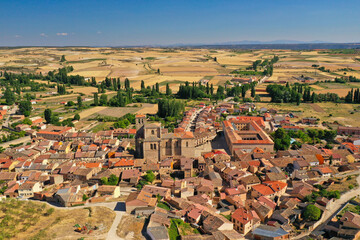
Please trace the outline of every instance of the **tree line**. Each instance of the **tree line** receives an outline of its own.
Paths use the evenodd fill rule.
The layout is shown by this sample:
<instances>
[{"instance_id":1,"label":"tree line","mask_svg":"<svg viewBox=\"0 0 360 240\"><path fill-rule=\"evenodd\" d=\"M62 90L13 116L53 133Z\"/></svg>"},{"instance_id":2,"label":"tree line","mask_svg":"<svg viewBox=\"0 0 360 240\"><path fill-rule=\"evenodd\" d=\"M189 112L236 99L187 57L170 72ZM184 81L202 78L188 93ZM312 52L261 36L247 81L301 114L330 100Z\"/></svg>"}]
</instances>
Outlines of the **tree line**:
<instances>
[{"instance_id":1,"label":"tree line","mask_svg":"<svg viewBox=\"0 0 360 240\"><path fill-rule=\"evenodd\" d=\"M266 90L269 94L271 98L271 102L284 103L297 103L298 105L302 102L310 102L314 103L319 102L339 102L341 98L337 95L339 94L331 93L318 94L311 91L310 87L306 84L302 84L296 83L291 86L288 82L286 85L272 84L267 86Z\"/></svg>"},{"instance_id":2,"label":"tree line","mask_svg":"<svg viewBox=\"0 0 360 240\"><path fill-rule=\"evenodd\" d=\"M252 65L247 68L245 69L247 70L235 70L231 72L232 74L245 75L255 75L272 76L273 72L273 64L279 61L279 58L276 54L274 57L269 60L270 59L261 60L257 60L252 63ZM258 67L261 66L263 70L262 72L258 71Z\"/></svg>"},{"instance_id":3,"label":"tree line","mask_svg":"<svg viewBox=\"0 0 360 240\"><path fill-rule=\"evenodd\" d=\"M159 99L158 106L158 112L157 114L158 116L163 118L168 117L175 117L180 116L183 112L185 108L184 104L181 100L171 99Z\"/></svg>"},{"instance_id":4,"label":"tree line","mask_svg":"<svg viewBox=\"0 0 360 240\"><path fill-rule=\"evenodd\" d=\"M355 89L351 89L345 97L345 102L348 103L360 103L360 92L359 88Z\"/></svg>"}]
</instances>

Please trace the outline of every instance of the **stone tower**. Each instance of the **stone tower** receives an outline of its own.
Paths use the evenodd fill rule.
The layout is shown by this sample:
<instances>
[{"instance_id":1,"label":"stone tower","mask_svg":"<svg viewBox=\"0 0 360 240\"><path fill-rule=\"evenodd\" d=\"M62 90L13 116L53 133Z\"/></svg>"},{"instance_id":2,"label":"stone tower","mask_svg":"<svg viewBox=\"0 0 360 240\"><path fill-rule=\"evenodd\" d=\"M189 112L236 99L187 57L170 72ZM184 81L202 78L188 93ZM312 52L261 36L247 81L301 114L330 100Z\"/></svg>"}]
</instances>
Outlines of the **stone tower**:
<instances>
[{"instance_id":1,"label":"stone tower","mask_svg":"<svg viewBox=\"0 0 360 240\"><path fill-rule=\"evenodd\" d=\"M136 115L136 130L138 130L143 127L146 123L146 115Z\"/></svg>"}]
</instances>

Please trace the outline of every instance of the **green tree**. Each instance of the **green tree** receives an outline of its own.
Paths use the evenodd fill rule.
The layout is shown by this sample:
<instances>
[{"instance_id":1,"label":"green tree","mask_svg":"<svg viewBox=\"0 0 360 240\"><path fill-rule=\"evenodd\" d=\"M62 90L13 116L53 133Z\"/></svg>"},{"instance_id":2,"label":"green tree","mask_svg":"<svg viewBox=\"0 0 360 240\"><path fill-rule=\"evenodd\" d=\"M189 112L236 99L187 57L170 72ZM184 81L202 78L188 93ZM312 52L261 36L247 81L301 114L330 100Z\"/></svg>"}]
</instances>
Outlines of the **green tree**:
<instances>
[{"instance_id":1,"label":"green tree","mask_svg":"<svg viewBox=\"0 0 360 240\"><path fill-rule=\"evenodd\" d=\"M102 106L106 106L107 104L107 95L106 94L102 94L100 97L100 105Z\"/></svg>"},{"instance_id":2,"label":"green tree","mask_svg":"<svg viewBox=\"0 0 360 240\"><path fill-rule=\"evenodd\" d=\"M75 105L76 104L72 101L68 101L66 105L70 107Z\"/></svg>"},{"instance_id":3,"label":"green tree","mask_svg":"<svg viewBox=\"0 0 360 240\"><path fill-rule=\"evenodd\" d=\"M66 55L62 55L61 58L60 62L65 62L66 61L65 56Z\"/></svg>"},{"instance_id":4,"label":"green tree","mask_svg":"<svg viewBox=\"0 0 360 240\"><path fill-rule=\"evenodd\" d=\"M80 115L79 114L75 114L73 118L73 120L75 120L79 121L80 119Z\"/></svg>"},{"instance_id":5,"label":"green tree","mask_svg":"<svg viewBox=\"0 0 360 240\"><path fill-rule=\"evenodd\" d=\"M103 177L99 180L101 180L102 185L107 185L108 183L108 178L107 177Z\"/></svg>"},{"instance_id":6,"label":"green tree","mask_svg":"<svg viewBox=\"0 0 360 240\"><path fill-rule=\"evenodd\" d=\"M125 88L127 91L130 87L130 82L128 78L126 78L125 81Z\"/></svg>"},{"instance_id":7,"label":"green tree","mask_svg":"<svg viewBox=\"0 0 360 240\"><path fill-rule=\"evenodd\" d=\"M172 92L170 88L168 82L166 85L166 95L169 96L173 93Z\"/></svg>"},{"instance_id":8,"label":"green tree","mask_svg":"<svg viewBox=\"0 0 360 240\"><path fill-rule=\"evenodd\" d=\"M97 106L99 105L99 102L98 93L94 93L94 105Z\"/></svg>"},{"instance_id":9,"label":"green tree","mask_svg":"<svg viewBox=\"0 0 360 240\"><path fill-rule=\"evenodd\" d=\"M78 96L77 99L77 104L79 109L81 109L83 105L82 104L82 100L81 96Z\"/></svg>"},{"instance_id":10,"label":"green tree","mask_svg":"<svg viewBox=\"0 0 360 240\"><path fill-rule=\"evenodd\" d=\"M32 125L32 121L28 118L26 117L22 122L23 124Z\"/></svg>"},{"instance_id":11,"label":"green tree","mask_svg":"<svg viewBox=\"0 0 360 240\"><path fill-rule=\"evenodd\" d=\"M291 140L290 136L289 136L283 128L278 128L273 135L274 137L274 147L277 151L280 150L285 150L289 149Z\"/></svg>"},{"instance_id":12,"label":"green tree","mask_svg":"<svg viewBox=\"0 0 360 240\"><path fill-rule=\"evenodd\" d=\"M60 61L61 62L66 62L65 55L62 55Z\"/></svg>"},{"instance_id":13,"label":"green tree","mask_svg":"<svg viewBox=\"0 0 360 240\"><path fill-rule=\"evenodd\" d=\"M255 90L255 86L252 86L251 89L251 97L255 97L255 92L256 94Z\"/></svg>"},{"instance_id":14,"label":"green tree","mask_svg":"<svg viewBox=\"0 0 360 240\"><path fill-rule=\"evenodd\" d=\"M143 80L141 82L141 90L145 90L145 84Z\"/></svg>"},{"instance_id":15,"label":"green tree","mask_svg":"<svg viewBox=\"0 0 360 240\"><path fill-rule=\"evenodd\" d=\"M48 109L45 109L44 113L44 117L46 121L46 123L51 123L52 121L52 110L47 108Z\"/></svg>"},{"instance_id":16,"label":"green tree","mask_svg":"<svg viewBox=\"0 0 360 240\"><path fill-rule=\"evenodd\" d=\"M144 175L144 179L148 182L152 183L155 179L155 173L154 175L153 171L147 171L145 177Z\"/></svg>"},{"instance_id":17,"label":"green tree","mask_svg":"<svg viewBox=\"0 0 360 240\"><path fill-rule=\"evenodd\" d=\"M115 176L117 175L111 174L109 178L108 179L108 185L117 185L119 180L119 177Z\"/></svg>"},{"instance_id":18,"label":"green tree","mask_svg":"<svg viewBox=\"0 0 360 240\"><path fill-rule=\"evenodd\" d=\"M155 86L156 86L156 92L159 93L160 93L159 87L159 83L157 82Z\"/></svg>"},{"instance_id":19,"label":"green tree","mask_svg":"<svg viewBox=\"0 0 360 240\"><path fill-rule=\"evenodd\" d=\"M117 89L117 85L116 78L114 78L113 80L112 78L113 86L114 91L115 91L119 90Z\"/></svg>"},{"instance_id":20,"label":"green tree","mask_svg":"<svg viewBox=\"0 0 360 240\"><path fill-rule=\"evenodd\" d=\"M90 198L85 194L83 194L82 199L84 202L88 200Z\"/></svg>"},{"instance_id":21,"label":"green tree","mask_svg":"<svg viewBox=\"0 0 360 240\"><path fill-rule=\"evenodd\" d=\"M15 101L16 98L14 93L13 90L12 92L10 88L6 88L6 89L4 93L4 97L6 101L6 104L8 105L12 105L16 102Z\"/></svg>"},{"instance_id":22,"label":"green tree","mask_svg":"<svg viewBox=\"0 0 360 240\"><path fill-rule=\"evenodd\" d=\"M315 221L319 220L321 216L321 210L319 208L312 204L309 204L305 209L303 213L304 217L306 220Z\"/></svg>"},{"instance_id":23,"label":"green tree","mask_svg":"<svg viewBox=\"0 0 360 240\"><path fill-rule=\"evenodd\" d=\"M95 77L92 77L91 80L91 84L92 86L96 86L97 84Z\"/></svg>"},{"instance_id":24,"label":"green tree","mask_svg":"<svg viewBox=\"0 0 360 240\"><path fill-rule=\"evenodd\" d=\"M23 114L26 117L30 116L32 109L32 105L30 101L21 101L19 105L19 109Z\"/></svg>"}]
</instances>

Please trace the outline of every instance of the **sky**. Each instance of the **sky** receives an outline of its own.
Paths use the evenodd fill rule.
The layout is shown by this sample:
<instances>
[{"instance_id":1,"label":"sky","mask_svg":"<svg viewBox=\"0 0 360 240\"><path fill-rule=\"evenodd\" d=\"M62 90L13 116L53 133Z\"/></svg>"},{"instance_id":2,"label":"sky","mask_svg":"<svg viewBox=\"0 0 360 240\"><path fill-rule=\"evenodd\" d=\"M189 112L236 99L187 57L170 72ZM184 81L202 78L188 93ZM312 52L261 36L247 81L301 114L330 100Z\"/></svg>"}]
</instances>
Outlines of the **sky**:
<instances>
[{"instance_id":1,"label":"sky","mask_svg":"<svg viewBox=\"0 0 360 240\"><path fill-rule=\"evenodd\" d=\"M150 45L193 44L209 44L249 40L257 41L294 40L298 41L351 42L360 42L360 7L359 0L257 0L151 0L75 0L0 0L0 6L2 10L0 16L0 46L127 46Z\"/></svg>"}]
</instances>

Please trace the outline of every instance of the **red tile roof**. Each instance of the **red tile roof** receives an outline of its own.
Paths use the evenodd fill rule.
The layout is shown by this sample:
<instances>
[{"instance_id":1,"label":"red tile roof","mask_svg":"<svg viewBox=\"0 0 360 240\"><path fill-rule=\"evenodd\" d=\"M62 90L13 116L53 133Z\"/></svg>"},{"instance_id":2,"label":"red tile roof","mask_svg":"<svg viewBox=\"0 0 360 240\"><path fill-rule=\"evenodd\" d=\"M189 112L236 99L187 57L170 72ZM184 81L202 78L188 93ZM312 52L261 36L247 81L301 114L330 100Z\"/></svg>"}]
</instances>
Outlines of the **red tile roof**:
<instances>
[{"instance_id":1,"label":"red tile roof","mask_svg":"<svg viewBox=\"0 0 360 240\"><path fill-rule=\"evenodd\" d=\"M134 166L134 160L130 159L130 160L125 159L121 159L113 165L115 166L113 167L121 167Z\"/></svg>"},{"instance_id":2,"label":"red tile roof","mask_svg":"<svg viewBox=\"0 0 360 240\"><path fill-rule=\"evenodd\" d=\"M250 211L248 211L244 208L239 208L235 210L231 217L236 220L243 224L247 224L249 222L253 219L253 216Z\"/></svg>"},{"instance_id":3,"label":"red tile roof","mask_svg":"<svg viewBox=\"0 0 360 240\"><path fill-rule=\"evenodd\" d=\"M265 196L274 194L274 191L270 187L263 184L260 184L252 186L252 189L258 192L262 195Z\"/></svg>"}]
</instances>

